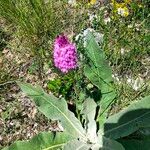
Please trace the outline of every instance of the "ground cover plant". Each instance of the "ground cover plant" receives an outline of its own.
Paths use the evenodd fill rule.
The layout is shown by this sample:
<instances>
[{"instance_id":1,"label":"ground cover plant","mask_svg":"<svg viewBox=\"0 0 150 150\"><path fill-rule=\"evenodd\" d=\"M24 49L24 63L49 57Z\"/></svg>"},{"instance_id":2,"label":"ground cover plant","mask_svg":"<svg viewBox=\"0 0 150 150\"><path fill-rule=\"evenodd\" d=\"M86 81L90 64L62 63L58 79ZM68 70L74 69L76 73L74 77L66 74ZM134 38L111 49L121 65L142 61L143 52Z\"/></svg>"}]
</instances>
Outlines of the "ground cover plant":
<instances>
[{"instance_id":1,"label":"ground cover plant","mask_svg":"<svg viewBox=\"0 0 150 150\"><path fill-rule=\"evenodd\" d=\"M150 80L149 75L150 71L149 34L149 1L137 1L129 0L119 1L115 0L107 1L71 1L73 0L47 1L43 0L7 1L0 1L0 104L0 149L73 149L125 149L130 150L135 149L148 150L150 141L150 126L149 110L150 104Z\"/></svg>"}]
</instances>

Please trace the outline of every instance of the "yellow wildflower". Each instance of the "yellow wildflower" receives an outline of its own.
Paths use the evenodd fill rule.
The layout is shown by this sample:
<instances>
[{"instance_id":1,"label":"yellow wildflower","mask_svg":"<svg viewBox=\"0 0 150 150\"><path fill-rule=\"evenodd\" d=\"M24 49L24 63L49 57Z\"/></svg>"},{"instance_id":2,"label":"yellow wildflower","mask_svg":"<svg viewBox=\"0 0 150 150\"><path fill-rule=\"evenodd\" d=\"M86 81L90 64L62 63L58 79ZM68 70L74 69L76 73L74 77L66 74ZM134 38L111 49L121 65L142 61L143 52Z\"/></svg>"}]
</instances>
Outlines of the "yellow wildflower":
<instances>
[{"instance_id":1,"label":"yellow wildflower","mask_svg":"<svg viewBox=\"0 0 150 150\"><path fill-rule=\"evenodd\" d=\"M88 5L92 5L96 4L97 0L87 0L89 1L88 4Z\"/></svg>"},{"instance_id":2,"label":"yellow wildflower","mask_svg":"<svg viewBox=\"0 0 150 150\"><path fill-rule=\"evenodd\" d=\"M127 7L122 7L121 9L121 7L117 9L119 15L124 16L122 17L127 17L129 15L129 11Z\"/></svg>"},{"instance_id":3,"label":"yellow wildflower","mask_svg":"<svg viewBox=\"0 0 150 150\"><path fill-rule=\"evenodd\" d=\"M124 0L124 2L117 2L116 0L112 0L112 4L114 8L113 12L114 10L114 12L119 14L120 15L124 17L127 17L129 14L129 10L127 6L132 0Z\"/></svg>"}]
</instances>

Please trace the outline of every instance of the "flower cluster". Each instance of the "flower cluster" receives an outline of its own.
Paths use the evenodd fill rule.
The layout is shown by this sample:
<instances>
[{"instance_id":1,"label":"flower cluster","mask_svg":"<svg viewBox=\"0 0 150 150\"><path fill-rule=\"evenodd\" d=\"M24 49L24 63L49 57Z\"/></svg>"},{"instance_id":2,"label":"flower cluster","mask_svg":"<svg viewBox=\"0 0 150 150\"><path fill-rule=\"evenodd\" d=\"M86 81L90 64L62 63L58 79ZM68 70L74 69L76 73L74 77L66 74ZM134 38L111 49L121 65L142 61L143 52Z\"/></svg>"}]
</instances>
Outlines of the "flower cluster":
<instances>
[{"instance_id":1,"label":"flower cluster","mask_svg":"<svg viewBox=\"0 0 150 150\"><path fill-rule=\"evenodd\" d=\"M129 11L128 6L132 1L133 0L124 0L124 2L118 2L115 0L111 0L112 2L112 4L114 8L114 12L116 12L123 17L127 17L129 15Z\"/></svg>"},{"instance_id":2,"label":"flower cluster","mask_svg":"<svg viewBox=\"0 0 150 150\"><path fill-rule=\"evenodd\" d=\"M74 44L70 43L67 37L63 35L58 36L55 40L54 45L54 56L53 54L54 60L54 65L58 68L64 73L67 73L69 70L74 69L77 67L77 52L76 48Z\"/></svg>"},{"instance_id":3,"label":"flower cluster","mask_svg":"<svg viewBox=\"0 0 150 150\"><path fill-rule=\"evenodd\" d=\"M127 17L129 14L129 9L126 7L122 7L124 8L119 7L117 11L119 12L117 13L123 17Z\"/></svg>"}]
</instances>

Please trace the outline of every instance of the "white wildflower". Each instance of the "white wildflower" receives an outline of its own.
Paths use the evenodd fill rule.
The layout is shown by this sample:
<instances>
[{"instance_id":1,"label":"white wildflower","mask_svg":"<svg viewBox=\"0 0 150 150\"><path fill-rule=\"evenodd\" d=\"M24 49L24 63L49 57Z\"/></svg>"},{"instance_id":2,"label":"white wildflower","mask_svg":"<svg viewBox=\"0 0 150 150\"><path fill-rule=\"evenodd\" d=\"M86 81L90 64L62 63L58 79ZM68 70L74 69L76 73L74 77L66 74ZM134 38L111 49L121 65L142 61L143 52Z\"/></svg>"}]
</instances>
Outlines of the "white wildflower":
<instances>
[{"instance_id":1,"label":"white wildflower","mask_svg":"<svg viewBox=\"0 0 150 150\"><path fill-rule=\"evenodd\" d=\"M121 8L121 7L117 9L119 15L121 15L123 17L127 17L129 15L129 11L127 7Z\"/></svg>"},{"instance_id":2,"label":"white wildflower","mask_svg":"<svg viewBox=\"0 0 150 150\"><path fill-rule=\"evenodd\" d=\"M68 4L69 4L73 6L77 5L76 4L76 0L68 0Z\"/></svg>"},{"instance_id":3,"label":"white wildflower","mask_svg":"<svg viewBox=\"0 0 150 150\"><path fill-rule=\"evenodd\" d=\"M125 54L125 49L123 48L122 47L120 51L122 56L123 55Z\"/></svg>"}]
</instances>

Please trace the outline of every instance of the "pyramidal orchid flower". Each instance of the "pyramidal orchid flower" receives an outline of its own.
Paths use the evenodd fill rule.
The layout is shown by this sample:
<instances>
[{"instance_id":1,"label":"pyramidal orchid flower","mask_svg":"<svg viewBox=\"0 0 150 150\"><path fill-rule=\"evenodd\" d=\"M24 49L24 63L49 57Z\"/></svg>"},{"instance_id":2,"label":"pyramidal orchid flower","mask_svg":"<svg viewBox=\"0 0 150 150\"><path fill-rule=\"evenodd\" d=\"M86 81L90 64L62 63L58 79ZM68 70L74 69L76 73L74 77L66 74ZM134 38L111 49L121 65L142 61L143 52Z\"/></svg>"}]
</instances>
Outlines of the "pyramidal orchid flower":
<instances>
[{"instance_id":1,"label":"pyramidal orchid flower","mask_svg":"<svg viewBox=\"0 0 150 150\"><path fill-rule=\"evenodd\" d=\"M77 52L75 44L71 43L65 35L61 35L59 36L55 39L54 46L54 53L53 55L54 59L54 63L55 67L59 68L63 73L67 73L69 70L74 69L77 67Z\"/></svg>"}]
</instances>

